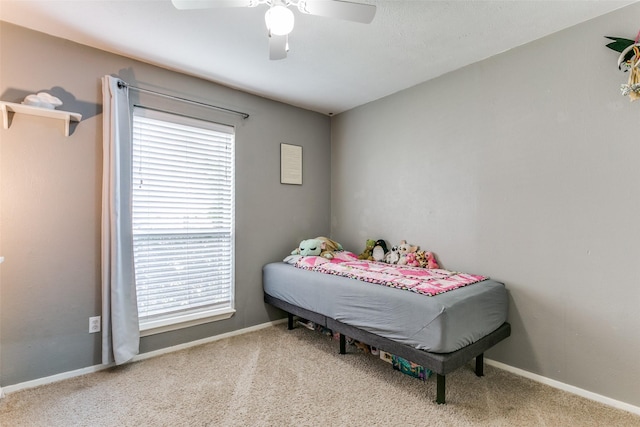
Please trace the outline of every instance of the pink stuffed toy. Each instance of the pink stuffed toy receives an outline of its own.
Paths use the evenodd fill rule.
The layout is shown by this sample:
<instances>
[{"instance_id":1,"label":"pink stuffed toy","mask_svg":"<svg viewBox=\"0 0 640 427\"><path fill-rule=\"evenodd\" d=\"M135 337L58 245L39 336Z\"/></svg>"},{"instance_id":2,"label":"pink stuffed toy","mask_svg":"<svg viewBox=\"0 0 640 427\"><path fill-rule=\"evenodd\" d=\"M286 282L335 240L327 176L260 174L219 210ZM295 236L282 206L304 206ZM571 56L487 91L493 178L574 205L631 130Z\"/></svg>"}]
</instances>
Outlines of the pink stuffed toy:
<instances>
[{"instance_id":1,"label":"pink stuffed toy","mask_svg":"<svg viewBox=\"0 0 640 427\"><path fill-rule=\"evenodd\" d=\"M426 252L427 260L427 268L432 269L438 269L440 268L435 256L432 252Z\"/></svg>"},{"instance_id":2,"label":"pink stuffed toy","mask_svg":"<svg viewBox=\"0 0 640 427\"><path fill-rule=\"evenodd\" d=\"M400 244L399 246L398 244L399 259L397 263L399 265L407 265L407 255L410 253L414 253L418 250L419 246L409 245L406 240L402 240Z\"/></svg>"},{"instance_id":3,"label":"pink stuffed toy","mask_svg":"<svg viewBox=\"0 0 640 427\"><path fill-rule=\"evenodd\" d=\"M416 252L410 252L405 255L406 265L409 266L420 267L420 262L418 261Z\"/></svg>"}]
</instances>

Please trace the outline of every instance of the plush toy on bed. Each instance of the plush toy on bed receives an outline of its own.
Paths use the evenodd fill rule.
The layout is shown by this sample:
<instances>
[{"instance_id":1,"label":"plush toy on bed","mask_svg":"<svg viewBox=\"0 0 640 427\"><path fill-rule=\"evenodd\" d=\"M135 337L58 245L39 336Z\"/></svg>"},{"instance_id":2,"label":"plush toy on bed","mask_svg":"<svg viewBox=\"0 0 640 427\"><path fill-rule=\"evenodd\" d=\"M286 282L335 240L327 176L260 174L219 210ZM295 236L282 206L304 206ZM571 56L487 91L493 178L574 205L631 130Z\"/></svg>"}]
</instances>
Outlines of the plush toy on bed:
<instances>
[{"instance_id":1,"label":"plush toy on bed","mask_svg":"<svg viewBox=\"0 0 640 427\"><path fill-rule=\"evenodd\" d=\"M380 239L375 242L372 253L372 260L380 262L384 261L386 253L388 252L386 244L384 240Z\"/></svg>"},{"instance_id":2,"label":"plush toy on bed","mask_svg":"<svg viewBox=\"0 0 640 427\"><path fill-rule=\"evenodd\" d=\"M325 237L320 236L314 239L309 239L301 241L299 247L292 251L291 255L312 256L321 256L329 259L333 258L335 252L344 250L341 244Z\"/></svg>"},{"instance_id":3,"label":"plush toy on bed","mask_svg":"<svg viewBox=\"0 0 640 427\"><path fill-rule=\"evenodd\" d=\"M391 264L397 264L400 257L397 245L393 245L388 253L385 255L384 262Z\"/></svg>"},{"instance_id":4,"label":"plush toy on bed","mask_svg":"<svg viewBox=\"0 0 640 427\"><path fill-rule=\"evenodd\" d=\"M410 253L415 253L419 247L413 245L409 245L406 240L402 240L398 248L399 258L397 264L400 265L407 265L408 260L407 259L407 255Z\"/></svg>"},{"instance_id":5,"label":"plush toy on bed","mask_svg":"<svg viewBox=\"0 0 640 427\"><path fill-rule=\"evenodd\" d=\"M440 268L434 254L431 252L421 250L416 252L415 256L419 267L434 269L438 269Z\"/></svg>"},{"instance_id":6,"label":"plush toy on bed","mask_svg":"<svg viewBox=\"0 0 640 427\"><path fill-rule=\"evenodd\" d=\"M372 239L367 239L366 244L366 246L363 252L359 255L358 254L358 259L363 260L373 260L372 254L373 252L374 247L376 243L377 242Z\"/></svg>"},{"instance_id":7,"label":"plush toy on bed","mask_svg":"<svg viewBox=\"0 0 640 427\"><path fill-rule=\"evenodd\" d=\"M437 261L434 253L430 252L426 252L427 258L427 268L434 269L440 269L439 263Z\"/></svg>"},{"instance_id":8,"label":"plush toy on bed","mask_svg":"<svg viewBox=\"0 0 640 427\"><path fill-rule=\"evenodd\" d=\"M384 261L385 256L388 251L385 241L381 239L376 240L368 239L366 242L366 248L357 258L363 260L378 261Z\"/></svg>"},{"instance_id":9,"label":"plush toy on bed","mask_svg":"<svg viewBox=\"0 0 640 427\"><path fill-rule=\"evenodd\" d=\"M410 252L406 254L405 259L406 262L405 265L410 266L416 267L420 267L420 263L417 257L417 251L415 252Z\"/></svg>"}]
</instances>

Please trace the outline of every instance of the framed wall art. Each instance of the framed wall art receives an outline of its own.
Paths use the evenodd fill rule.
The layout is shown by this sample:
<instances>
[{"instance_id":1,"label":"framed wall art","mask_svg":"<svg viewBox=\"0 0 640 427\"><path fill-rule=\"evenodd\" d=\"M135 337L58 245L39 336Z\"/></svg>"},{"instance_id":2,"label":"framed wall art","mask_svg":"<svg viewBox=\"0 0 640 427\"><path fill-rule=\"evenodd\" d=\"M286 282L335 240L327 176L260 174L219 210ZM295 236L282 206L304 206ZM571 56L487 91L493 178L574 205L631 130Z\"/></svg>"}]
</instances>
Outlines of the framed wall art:
<instances>
[{"instance_id":1,"label":"framed wall art","mask_svg":"<svg viewBox=\"0 0 640 427\"><path fill-rule=\"evenodd\" d=\"M281 184L302 185L302 171L303 173L302 164L303 166L302 157L302 146L280 143L281 159Z\"/></svg>"}]
</instances>

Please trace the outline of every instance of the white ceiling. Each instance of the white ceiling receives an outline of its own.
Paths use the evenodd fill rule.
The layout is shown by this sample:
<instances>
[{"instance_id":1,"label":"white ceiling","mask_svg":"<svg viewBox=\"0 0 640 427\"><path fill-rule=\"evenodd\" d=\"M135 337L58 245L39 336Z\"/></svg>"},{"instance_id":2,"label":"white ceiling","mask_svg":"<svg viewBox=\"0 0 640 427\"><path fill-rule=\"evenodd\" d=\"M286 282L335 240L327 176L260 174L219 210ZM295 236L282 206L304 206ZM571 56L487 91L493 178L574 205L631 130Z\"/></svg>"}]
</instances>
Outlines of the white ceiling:
<instances>
[{"instance_id":1,"label":"white ceiling","mask_svg":"<svg viewBox=\"0 0 640 427\"><path fill-rule=\"evenodd\" d=\"M563 1L491 0L459 1L411 1L353 0L377 5L377 14L370 25L300 14L294 7L296 26L289 37L290 50L287 59L276 61L268 60L268 39L264 21L265 7L179 11L167 0L126 1L122 0L0 0L0 19L5 21L98 48L194 75L232 87L325 114L336 114L385 96L632 3L638 0Z\"/></svg>"}]
</instances>

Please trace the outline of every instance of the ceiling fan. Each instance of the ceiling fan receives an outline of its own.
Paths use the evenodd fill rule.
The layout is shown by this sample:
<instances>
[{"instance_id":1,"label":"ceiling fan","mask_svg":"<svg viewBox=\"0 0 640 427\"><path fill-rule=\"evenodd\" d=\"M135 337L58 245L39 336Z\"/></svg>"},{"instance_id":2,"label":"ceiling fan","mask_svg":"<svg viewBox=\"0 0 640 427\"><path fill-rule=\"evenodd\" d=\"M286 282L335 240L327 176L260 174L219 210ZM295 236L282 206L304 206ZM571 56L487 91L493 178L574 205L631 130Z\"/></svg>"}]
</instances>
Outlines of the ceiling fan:
<instances>
[{"instance_id":1,"label":"ceiling fan","mask_svg":"<svg viewBox=\"0 0 640 427\"><path fill-rule=\"evenodd\" d=\"M265 4L270 7L264 15L269 37L269 56L272 61L286 58L288 49L288 34L293 30L294 22L294 15L288 6L296 6L301 13L318 16L334 18L363 23L370 23L374 18L377 6L340 0L172 0L173 5L178 9L198 9L232 7L255 7L261 4Z\"/></svg>"}]
</instances>

